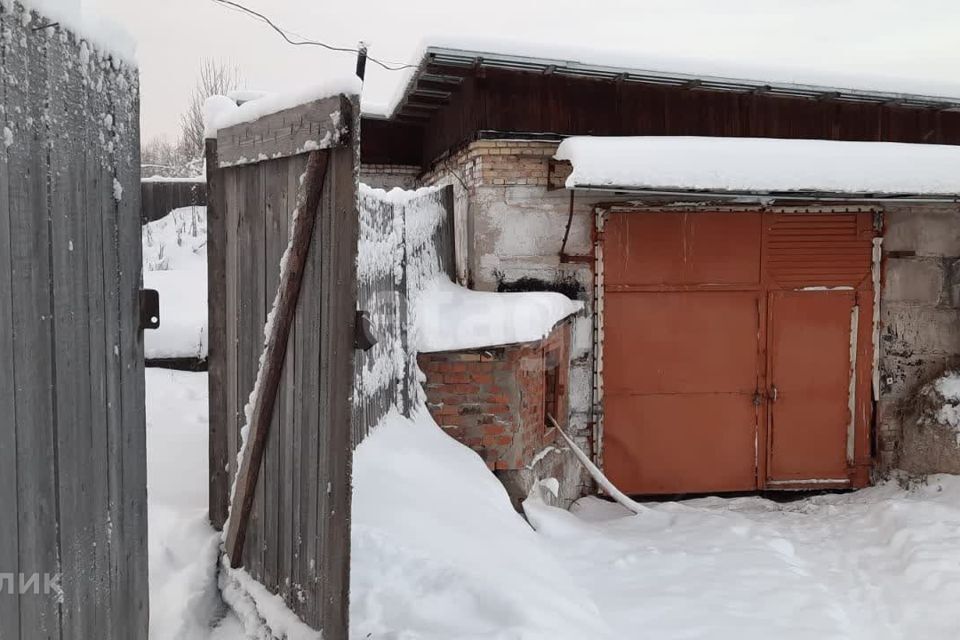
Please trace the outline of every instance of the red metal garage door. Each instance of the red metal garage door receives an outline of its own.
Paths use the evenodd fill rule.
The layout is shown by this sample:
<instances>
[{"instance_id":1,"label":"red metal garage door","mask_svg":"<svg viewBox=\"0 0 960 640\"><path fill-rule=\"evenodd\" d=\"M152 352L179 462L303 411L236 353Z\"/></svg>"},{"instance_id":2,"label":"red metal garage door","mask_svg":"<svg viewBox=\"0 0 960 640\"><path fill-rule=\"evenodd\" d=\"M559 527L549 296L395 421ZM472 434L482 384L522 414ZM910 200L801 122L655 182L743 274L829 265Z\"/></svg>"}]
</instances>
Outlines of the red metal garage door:
<instances>
[{"instance_id":1,"label":"red metal garage door","mask_svg":"<svg viewBox=\"0 0 960 640\"><path fill-rule=\"evenodd\" d=\"M778 214L751 212L628 212L608 214L604 230L604 427L603 454L605 471L625 492L638 494L740 491L766 488L863 484L869 462L869 364L871 353L872 287L871 268L873 221L871 213L840 215Z\"/></svg>"}]
</instances>

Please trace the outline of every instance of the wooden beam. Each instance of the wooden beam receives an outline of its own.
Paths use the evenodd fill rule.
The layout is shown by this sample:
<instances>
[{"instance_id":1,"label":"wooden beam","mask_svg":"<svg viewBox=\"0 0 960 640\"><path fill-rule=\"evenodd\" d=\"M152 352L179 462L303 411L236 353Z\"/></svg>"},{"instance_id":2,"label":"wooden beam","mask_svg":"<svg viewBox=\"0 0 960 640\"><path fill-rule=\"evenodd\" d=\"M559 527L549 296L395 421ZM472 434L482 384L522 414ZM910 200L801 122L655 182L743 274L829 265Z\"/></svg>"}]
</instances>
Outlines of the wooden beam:
<instances>
[{"instance_id":1,"label":"wooden beam","mask_svg":"<svg viewBox=\"0 0 960 640\"><path fill-rule=\"evenodd\" d=\"M341 114L349 113L349 107L343 106L349 99L338 94L264 116L250 123L243 123L222 129L217 134L219 168L260 162L264 160L297 155L310 151L331 148L346 144L350 137L350 123Z\"/></svg>"},{"instance_id":2,"label":"wooden beam","mask_svg":"<svg viewBox=\"0 0 960 640\"><path fill-rule=\"evenodd\" d=\"M449 94L443 97L415 92L409 95L408 100L408 104L416 104L435 107L435 108L449 104Z\"/></svg>"},{"instance_id":3,"label":"wooden beam","mask_svg":"<svg viewBox=\"0 0 960 640\"><path fill-rule=\"evenodd\" d=\"M205 151L207 174L207 198L208 328L209 459L209 519L214 529L221 531L227 518L230 498L229 453L226 382L227 350L226 329L227 318L226 291L226 244L225 199L223 179L223 171L218 168L216 139L208 139L205 143Z\"/></svg>"},{"instance_id":4,"label":"wooden beam","mask_svg":"<svg viewBox=\"0 0 960 640\"><path fill-rule=\"evenodd\" d=\"M306 262L313 236L317 213L321 200L328 161L328 151L315 151L310 154L301 195L298 199L298 212L293 223L288 257L281 276L272 326L264 347L264 352L256 383L257 394L254 398L246 441L236 479L226 540L226 549L232 568L242 566L243 551L249 519L285 358L288 339L299 297Z\"/></svg>"}]
</instances>

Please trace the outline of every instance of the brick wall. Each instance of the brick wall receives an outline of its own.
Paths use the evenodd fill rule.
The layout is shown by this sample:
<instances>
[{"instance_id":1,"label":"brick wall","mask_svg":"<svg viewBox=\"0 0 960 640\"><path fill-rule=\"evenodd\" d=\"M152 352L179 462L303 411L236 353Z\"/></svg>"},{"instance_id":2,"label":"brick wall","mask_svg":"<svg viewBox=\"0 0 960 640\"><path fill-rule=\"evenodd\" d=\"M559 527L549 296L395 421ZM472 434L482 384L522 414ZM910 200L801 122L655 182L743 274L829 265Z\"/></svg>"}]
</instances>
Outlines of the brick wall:
<instances>
[{"instance_id":1,"label":"brick wall","mask_svg":"<svg viewBox=\"0 0 960 640\"><path fill-rule=\"evenodd\" d=\"M437 423L450 435L479 454L491 470L499 471L527 469L540 451L553 442L556 435L553 430L546 428L544 411L548 368L555 368L558 381L557 389L558 421L565 425L567 406L566 395L567 355L569 348L569 324L563 323L554 330L546 340L481 350L420 354L417 361L426 378L427 405Z\"/></svg>"},{"instance_id":2,"label":"brick wall","mask_svg":"<svg viewBox=\"0 0 960 640\"><path fill-rule=\"evenodd\" d=\"M421 171L420 166L383 164L363 164L361 168L360 181L374 188L390 190L394 188L415 189L418 185Z\"/></svg>"},{"instance_id":3,"label":"brick wall","mask_svg":"<svg viewBox=\"0 0 960 640\"><path fill-rule=\"evenodd\" d=\"M569 162L550 162L559 143L550 141L501 140L479 140L471 143L434 164L432 168L422 176L421 181L424 185L432 185L443 175L452 171L457 172L468 187L485 186L506 186L515 185L563 188L565 181L571 170Z\"/></svg>"}]
</instances>

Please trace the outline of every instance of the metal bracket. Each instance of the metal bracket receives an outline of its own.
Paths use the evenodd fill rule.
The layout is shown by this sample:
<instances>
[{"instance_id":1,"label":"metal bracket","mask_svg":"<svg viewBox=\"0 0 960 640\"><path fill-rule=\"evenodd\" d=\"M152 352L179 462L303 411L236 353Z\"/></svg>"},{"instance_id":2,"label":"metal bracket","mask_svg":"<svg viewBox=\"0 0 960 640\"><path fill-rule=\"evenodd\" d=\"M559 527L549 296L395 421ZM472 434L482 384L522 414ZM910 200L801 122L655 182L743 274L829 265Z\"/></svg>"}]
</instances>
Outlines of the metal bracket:
<instances>
[{"instance_id":1,"label":"metal bracket","mask_svg":"<svg viewBox=\"0 0 960 640\"><path fill-rule=\"evenodd\" d=\"M375 329L367 311L357 311L356 315L354 345L355 348L363 351L368 351L376 345L378 340L375 334Z\"/></svg>"},{"instance_id":2,"label":"metal bracket","mask_svg":"<svg viewBox=\"0 0 960 640\"><path fill-rule=\"evenodd\" d=\"M149 289L141 289L139 293L140 321L140 330L157 329L160 327L160 313L159 294L157 290Z\"/></svg>"}]
</instances>

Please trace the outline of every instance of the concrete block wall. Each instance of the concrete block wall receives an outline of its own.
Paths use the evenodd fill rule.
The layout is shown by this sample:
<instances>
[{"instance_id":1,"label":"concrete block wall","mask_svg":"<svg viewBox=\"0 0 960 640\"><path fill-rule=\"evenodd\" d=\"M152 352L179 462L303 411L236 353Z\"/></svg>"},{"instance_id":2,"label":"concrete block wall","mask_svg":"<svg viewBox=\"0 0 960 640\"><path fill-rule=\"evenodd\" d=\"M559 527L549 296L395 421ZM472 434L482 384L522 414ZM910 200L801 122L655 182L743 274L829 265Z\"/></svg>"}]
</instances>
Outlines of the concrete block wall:
<instances>
[{"instance_id":1,"label":"concrete block wall","mask_svg":"<svg viewBox=\"0 0 960 640\"><path fill-rule=\"evenodd\" d=\"M885 207L884 260L884 284L881 297L880 368L880 396L877 406L876 424L880 469L901 468L914 473L960 472L960 453L955 438L942 438L934 431L917 424L913 401L920 387L946 370L960 366L960 205L913 204Z\"/></svg>"}]
</instances>

